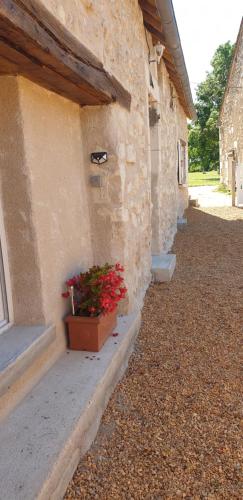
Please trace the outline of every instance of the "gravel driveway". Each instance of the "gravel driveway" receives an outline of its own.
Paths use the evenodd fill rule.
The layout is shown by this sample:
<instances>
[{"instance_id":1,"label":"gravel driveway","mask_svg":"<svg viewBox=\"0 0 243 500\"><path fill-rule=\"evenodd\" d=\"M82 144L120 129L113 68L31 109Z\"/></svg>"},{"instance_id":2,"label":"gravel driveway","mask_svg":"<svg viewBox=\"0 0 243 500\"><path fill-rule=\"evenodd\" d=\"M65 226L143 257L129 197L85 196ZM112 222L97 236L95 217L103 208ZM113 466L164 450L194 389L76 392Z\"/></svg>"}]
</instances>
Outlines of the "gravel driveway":
<instances>
[{"instance_id":1,"label":"gravel driveway","mask_svg":"<svg viewBox=\"0 0 243 500\"><path fill-rule=\"evenodd\" d=\"M137 344L125 376L116 389L106 411L95 443L80 464L66 494L66 499L172 499L176 498L197 499L243 499L240 483L241 460L240 449L240 422L242 418L240 374L240 346L242 342L243 316L243 211L238 208L191 209L187 215L189 223L186 229L178 234L173 249L177 256L177 267L172 283L152 285L147 293L143 314L143 323Z\"/></svg>"}]
</instances>

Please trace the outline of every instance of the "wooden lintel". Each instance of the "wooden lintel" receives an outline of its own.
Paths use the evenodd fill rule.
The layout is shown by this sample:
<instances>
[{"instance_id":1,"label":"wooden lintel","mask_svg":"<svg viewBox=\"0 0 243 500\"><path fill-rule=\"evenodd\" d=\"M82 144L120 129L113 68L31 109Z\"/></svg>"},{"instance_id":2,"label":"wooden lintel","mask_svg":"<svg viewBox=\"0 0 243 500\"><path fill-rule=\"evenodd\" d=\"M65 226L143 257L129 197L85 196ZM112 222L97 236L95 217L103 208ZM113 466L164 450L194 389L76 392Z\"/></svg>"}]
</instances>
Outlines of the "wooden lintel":
<instances>
[{"instance_id":1,"label":"wooden lintel","mask_svg":"<svg viewBox=\"0 0 243 500\"><path fill-rule=\"evenodd\" d=\"M105 71L101 62L86 49L79 41L75 40L65 27L36 0L0 0L0 37L2 41L0 49L1 59L7 61L5 65L16 67L17 72L42 85L82 105L88 104L93 105L109 103L116 100L128 109L130 108L131 96L115 78Z\"/></svg>"},{"instance_id":2,"label":"wooden lintel","mask_svg":"<svg viewBox=\"0 0 243 500\"><path fill-rule=\"evenodd\" d=\"M3 74L5 69L9 69L5 74L20 74L25 77L49 90L57 93L69 99L77 103L82 106L87 105L97 105L97 97L91 95L86 93L85 88L83 89L74 84L70 80L68 83L65 78L60 75L57 77L56 73L46 66L40 66L34 63L24 54L11 47L0 37L0 73ZM103 104L109 104L108 100L103 102ZM1 61L5 62L4 63L2 68ZM12 71L9 70L12 66Z\"/></svg>"}]
</instances>

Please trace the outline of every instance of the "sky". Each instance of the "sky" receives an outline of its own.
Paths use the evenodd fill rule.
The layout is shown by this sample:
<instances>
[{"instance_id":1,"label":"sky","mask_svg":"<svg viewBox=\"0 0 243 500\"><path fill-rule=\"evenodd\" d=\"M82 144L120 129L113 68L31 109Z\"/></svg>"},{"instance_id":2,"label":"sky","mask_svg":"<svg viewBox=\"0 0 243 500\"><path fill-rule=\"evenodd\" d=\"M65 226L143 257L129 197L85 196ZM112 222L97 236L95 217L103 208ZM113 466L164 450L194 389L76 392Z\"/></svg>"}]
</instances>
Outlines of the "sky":
<instances>
[{"instance_id":1,"label":"sky","mask_svg":"<svg viewBox=\"0 0 243 500\"><path fill-rule=\"evenodd\" d=\"M228 41L235 42L237 37L243 12L243 0L173 0L174 8L179 31L184 55L191 85L193 96L195 99L195 89L198 83L204 80L207 71L210 71L210 62L215 51L219 45Z\"/></svg>"}]
</instances>

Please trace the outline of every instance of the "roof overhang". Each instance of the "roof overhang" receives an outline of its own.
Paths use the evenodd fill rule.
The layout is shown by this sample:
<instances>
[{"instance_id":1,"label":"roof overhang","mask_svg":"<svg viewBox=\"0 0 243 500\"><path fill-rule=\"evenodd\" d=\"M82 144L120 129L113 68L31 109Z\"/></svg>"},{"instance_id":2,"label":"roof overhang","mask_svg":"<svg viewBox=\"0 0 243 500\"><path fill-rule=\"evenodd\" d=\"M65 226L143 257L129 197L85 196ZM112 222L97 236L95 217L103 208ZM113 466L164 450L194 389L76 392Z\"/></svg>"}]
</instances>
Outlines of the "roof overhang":
<instances>
[{"instance_id":1,"label":"roof overhang","mask_svg":"<svg viewBox=\"0 0 243 500\"><path fill-rule=\"evenodd\" d=\"M153 42L155 45L159 40L165 47L163 57L169 76L175 87L180 102L188 118L195 120L196 118L196 111L193 102L190 85L181 44L177 25L173 7L171 0L138 0L143 13L144 24L147 30L151 33Z\"/></svg>"},{"instance_id":2,"label":"roof overhang","mask_svg":"<svg viewBox=\"0 0 243 500\"><path fill-rule=\"evenodd\" d=\"M107 72L100 61L80 42L43 6L38 0L1 0L0 5L0 74L22 75L46 88L55 92L81 105L91 105L108 104L116 100L126 108L130 110L131 95L114 76Z\"/></svg>"}]
</instances>

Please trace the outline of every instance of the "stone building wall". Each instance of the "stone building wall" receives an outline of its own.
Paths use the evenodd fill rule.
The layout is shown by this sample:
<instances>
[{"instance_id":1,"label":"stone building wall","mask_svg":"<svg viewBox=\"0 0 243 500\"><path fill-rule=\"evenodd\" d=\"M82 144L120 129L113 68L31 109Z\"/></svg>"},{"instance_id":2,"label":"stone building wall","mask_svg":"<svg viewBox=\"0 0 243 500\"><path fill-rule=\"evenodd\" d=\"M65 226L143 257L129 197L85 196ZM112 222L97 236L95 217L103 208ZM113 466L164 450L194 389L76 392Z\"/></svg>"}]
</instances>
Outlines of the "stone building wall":
<instances>
[{"instance_id":1,"label":"stone building wall","mask_svg":"<svg viewBox=\"0 0 243 500\"><path fill-rule=\"evenodd\" d=\"M152 202L153 206L152 215L152 253L156 255L162 253L168 252L171 248L177 228L177 217L182 215L188 203L188 193L187 186L178 186L178 141L183 140L187 144L187 122L185 114L180 104L175 90L169 78L164 62L162 60L158 70L158 95L151 98L152 107L156 109L160 117L156 125L150 127L150 131L152 160Z\"/></svg>"},{"instance_id":2,"label":"stone building wall","mask_svg":"<svg viewBox=\"0 0 243 500\"><path fill-rule=\"evenodd\" d=\"M23 323L36 322L55 323L60 336L64 339L62 321L67 306L61 297L64 282L70 275L95 263L120 261L125 266L128 295L122 311L127 312L141 307L144 295L151 278L151 254L166 251L171 247L176 230L176 221L186 203L186 188L178 187L177 170L177 139L187 140L187 127L186 116L180 105L174 88L175 105L173 111L170 107L171 86L164 63L153 67L148 62L148 50L142 15L137 0L61 0L41 0L44 5L80 40L103 61L105 67L116 76L133 96L130 112L116 103L107 106L81 107L20 77L9 77L10 86L2 76L0 86L4 88L4 100L0 103L8 117L8 103L15 103L17 111L13 112L2 146L5 150L4 185L8 183L8 164L14 164L18 172L22 172L23 192L15 207L20 231L15 234L13 208L9 220L9 207L20 187L16 185L3 204L9 248L10 269L17 275L26 258L25 248L29 249L27 269L22 268L27 276L23 315L20 314L21 298L21 283L12 283L16 298L14 310L15 320ZM152 148L153 134L149 125L149 106L156 88L156 105L161 116L157 128L158 151ZM90 163L90 154L95 151L108 151L108 162L101 166ZM89 180L92 175L100 175L101 187L92 187ZM16 164L11 145L17 140L19 150ZM153 73L155 88L151 90L149 70ZM21 241L21 253L12 249L17 248ZM151 45L151 38L147 33L147 40Z\"/></svg>"},{"instance_id":3,"label":"stone building wall","mask_svg":"<svg viewBox=\"0 0 243 500\"><path fill-rule=\"evenodd\" d=\"M235 159L237 164L243 166L243 122L242 118L243 114L243 22L242 24L238 42L237 53L234 59L229 81L228 84L228 90L224 100L223 107L221 111L220 124L220 165L221 181L231 188L232 151L234 150Z\"/></svg>"},{"instance_id":4,"label":"stone building wall","mask_svg":"<svg viewBox=\"0 0 243 500\"><path fill-rule=\"evenodd\" d=\"M43 4L83 43L102 61L106 69L116 76L132 96L131 112L122 109L117 103L106 107L82 108L81 113L85 164L89 174L102 175L104 187L89 189L91 203L92 223L92 237L95 261L100 262L107 260L121 260L126 266L126 281L129 291L127 311L140 306L146 289L150 281L151 253L151 225L150 221L151 201L150 185L151 181L150 168L148 117L147 49L142 13L137 0L126 0L122 2L115 0L108 4L106 0L92 1L82 0L78 2L74 0L59 2L55 0L42 0ZM97 150L108 151L110 161L103 168L92 167L89 160L90 153Z\"/></svg>"}]
</instances>

